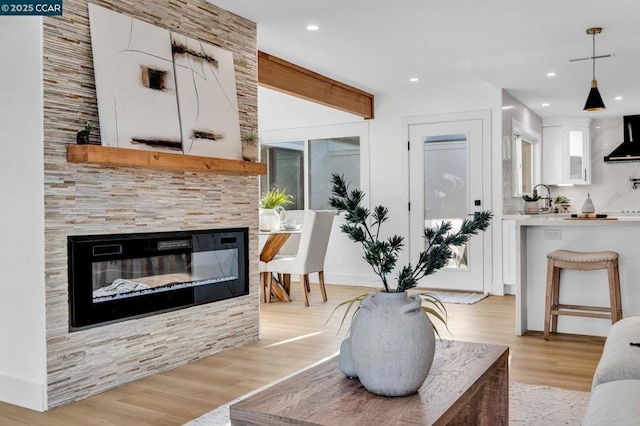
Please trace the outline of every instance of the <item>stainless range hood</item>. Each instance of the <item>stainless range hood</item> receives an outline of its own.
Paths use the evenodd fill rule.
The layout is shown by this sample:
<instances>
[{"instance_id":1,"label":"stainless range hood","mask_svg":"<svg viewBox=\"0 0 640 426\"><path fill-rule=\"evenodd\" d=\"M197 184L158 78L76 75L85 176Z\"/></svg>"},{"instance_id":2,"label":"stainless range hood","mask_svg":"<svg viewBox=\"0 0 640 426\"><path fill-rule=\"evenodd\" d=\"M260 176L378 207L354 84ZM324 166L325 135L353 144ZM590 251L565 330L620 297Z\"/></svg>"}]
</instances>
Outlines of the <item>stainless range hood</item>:
<instances>
[{"instance_id":1,"label":"stainless range hood","mask_svg":"<svg viewBox=\"0 0 640 426\"><path fill-rule=\"evenodd\" d=\"M608 155L604 157L605 163L617 163L640 162L640 115L634 115L630 116L624 116L624 141Z\"/></svg>"}]
</instances>

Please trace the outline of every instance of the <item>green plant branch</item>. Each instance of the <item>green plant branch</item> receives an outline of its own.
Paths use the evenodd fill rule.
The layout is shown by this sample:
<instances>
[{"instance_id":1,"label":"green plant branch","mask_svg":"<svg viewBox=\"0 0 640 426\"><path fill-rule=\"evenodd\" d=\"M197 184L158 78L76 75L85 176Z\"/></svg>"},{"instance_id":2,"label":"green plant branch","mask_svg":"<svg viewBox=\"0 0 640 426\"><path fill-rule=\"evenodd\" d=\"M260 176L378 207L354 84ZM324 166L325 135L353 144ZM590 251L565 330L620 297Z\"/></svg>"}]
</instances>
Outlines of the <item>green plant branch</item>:
<instances>
[{"instance_id":1,"label":"green plant branch","mask_svg":"<svg viewBox=\"0 0 640 426\"><path fill-rule=\"evenodd\" d=\"M522 199L526 202L532 202L537 201L541 198L540 196L536 194L531 196L527 194L523 194L525 195L522 195Z\"/></svg>"},{"instance_id":2,"label":"green plant branch","mask_svg":"<svg viewBox=\"0 0 640 426\"><path fill-rule=\"evenodd\" d=\"M374 273L379 276L385 292L391 292L387 277L396 267L398 255L404 246L404 237L393 235L382 241L380 239L381 225L388 220L388 208L378 205L371 212L361 204L365 194L358 189L350 190L342 175L332 174L333 188L329 203L332 208L345 215L346 223L341 226L341 230L354 242L361 244L364 253L363 258L372 268ZM423 229L423 236L426 248L419 253L417 262L414 267L411 263L400 268L398 272L396 292L402 292L415 287L420 279L437 271L446 265L452 254L451 246L463 246L471 237L488 228L493 214L486 210L475 215L473 220L465 219L457 232L451 232L452 226L451 221L445 221L433 227ZM444 304L433 294L427 293L419 296L426 305L421 307L425 312L444 324L447 328L447 313ZM353 315L357 313L361 303L368 294L368 292L338 305L331 314L341 307L346 307L338 332L342 327L350 310L356 306ZM438 330L433 324L434 332L440 337Z\"/></svg>"},{"instance_id":3,"label":"green plant branch","mask_svg":"<svg viewBox=\"0 0 640 426\"><path fill-rule=\"evenodd\" d=\"M336 334L339 334L346 320L348 314L356 303L358 303L358 305L355 309L352 315L352 320L360 308L360 303L370 294L368 290L367 292L352 299L347 300L341 303L334 308L329 317L325 322L325 326L329 321L330 319L339 308L346 306L345 312L342 318L338 329Z\"/></svg>"},{"instance_id":4,"label":"green plant branch","mask_svg":"<svg viewBox=\"0 0 640 426\"><path fill-rule=\"evenodd\" d=\"M361 204L365 194L358 189L350 190L342 175L332 174L333 189L329 204L340 213L345 213L346 223L340 228L353 241L361 244L364 252L363 258L372 268L375 274L379 276L386 292L391 291L386 277L395 269L399 253L403 246L403 237L395 235L382 242L380 238L381 225L388 220L388 209L383 206L376 206L372 213ZM467 243L470 237L488 228L492 215L488 210L475 215L473 220L465 219L457 232L451 232L452 226L450 221L445 221L431 228L424 229L423 236L426 242L426 249L419 254L417 265L409 264L401 268L398 274L398 285L395 291L400 292L416 286L420 279L444 267L452 255L451 246L461 246Z\"/></svg>"}]
</instances>

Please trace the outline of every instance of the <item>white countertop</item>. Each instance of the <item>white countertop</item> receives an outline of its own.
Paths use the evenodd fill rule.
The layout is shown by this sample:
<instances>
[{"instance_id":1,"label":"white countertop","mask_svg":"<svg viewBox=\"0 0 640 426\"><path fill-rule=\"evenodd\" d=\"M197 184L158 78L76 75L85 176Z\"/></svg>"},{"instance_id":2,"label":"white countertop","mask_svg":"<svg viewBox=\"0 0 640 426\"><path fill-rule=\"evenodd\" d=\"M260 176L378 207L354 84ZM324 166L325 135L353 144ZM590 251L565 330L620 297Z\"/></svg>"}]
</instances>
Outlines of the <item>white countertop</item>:
<instances>
[{"instance_id":1,"label":"white countertop","mask_svg":"<svg viewBox=\"0 0 640 426\"><path fill-rule=\"evenodd\" d=\"M609 215L607 219L582 219L584 220L568 219L571 216L567 214L547 214L543 215L504 215L502 220L515 220L518 225L523 226L548 226L552 224L554 226L609 226L632 225L640 224L640 215L620 216L613 216ZM614 218L616 220L610 220Z\"/></svg>"}]
</instances>

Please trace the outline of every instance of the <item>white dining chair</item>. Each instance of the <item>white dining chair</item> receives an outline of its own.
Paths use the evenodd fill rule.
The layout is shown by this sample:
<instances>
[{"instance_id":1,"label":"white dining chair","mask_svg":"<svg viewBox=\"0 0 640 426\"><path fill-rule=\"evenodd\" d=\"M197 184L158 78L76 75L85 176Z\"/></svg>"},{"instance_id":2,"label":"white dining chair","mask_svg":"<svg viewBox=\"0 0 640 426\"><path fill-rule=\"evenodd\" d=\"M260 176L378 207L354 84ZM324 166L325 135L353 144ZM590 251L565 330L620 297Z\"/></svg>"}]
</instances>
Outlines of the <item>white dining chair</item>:
<instances>
[{"instance_id":1,"label":"white dining chair","mask_svg":"<svg viewBox=\"0 0 640 426\"><path fill-rule=\"evenodd\" d=\"M278 252L278 257L289 256L294 256L297 254L301 238L301 234L292 234L287 240L283 246ZM302 225L304 228L304 217L306 210L286 210L285 213L285 220L294 220L297 225Z\"/></svg>"},{"instance_id":2,"label":"white dining chair","mask_svg":"<svg viewBox=\"0 0 640 426\"><path fill-rule=\"evenodd\" d=\"M305 306L309 306L308 293L310 291L309 274L318 272L319 284L323 301L327 301L327 297L324 282L324 262L334 215L334 211L305 211L303 226L297 253L293 256L278 256L269 262L261 264L261 272L269 275L276 273L282 276L284 281L290 281L290 274L298 274L300 278L300 284ZM268 300L271 293L271 276L264 280L267 284L265 291Z\"/></svg>"}]
</instances>

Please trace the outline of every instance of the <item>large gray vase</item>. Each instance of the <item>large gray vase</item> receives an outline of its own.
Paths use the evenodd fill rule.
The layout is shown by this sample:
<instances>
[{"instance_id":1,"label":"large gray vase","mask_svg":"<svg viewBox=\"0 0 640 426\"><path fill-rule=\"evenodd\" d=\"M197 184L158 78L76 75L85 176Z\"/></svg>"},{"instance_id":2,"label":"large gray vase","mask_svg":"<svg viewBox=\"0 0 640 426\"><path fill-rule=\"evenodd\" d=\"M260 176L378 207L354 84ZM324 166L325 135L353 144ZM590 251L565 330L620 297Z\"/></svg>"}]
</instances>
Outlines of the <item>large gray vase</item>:
<instances>
[{"instance_id":1,"label":"large gray vase","mask_svg":"<svg viewBox=\"0 0 640 426\"><path fill-rule=\"evenodd\" d=\"M430 319L421 307L421 299L417 295L410 297L405 293L392 293L378 292L370 295L361 302L361 308L355 316L351 326L350 337L343 342L340 354L340 367L342 372L349 377L357 377L365 388L372 393L385 396L402 396L416 393L427 377L433 361L435 346L435 336Z\"/></svg>"}]
</instances>

